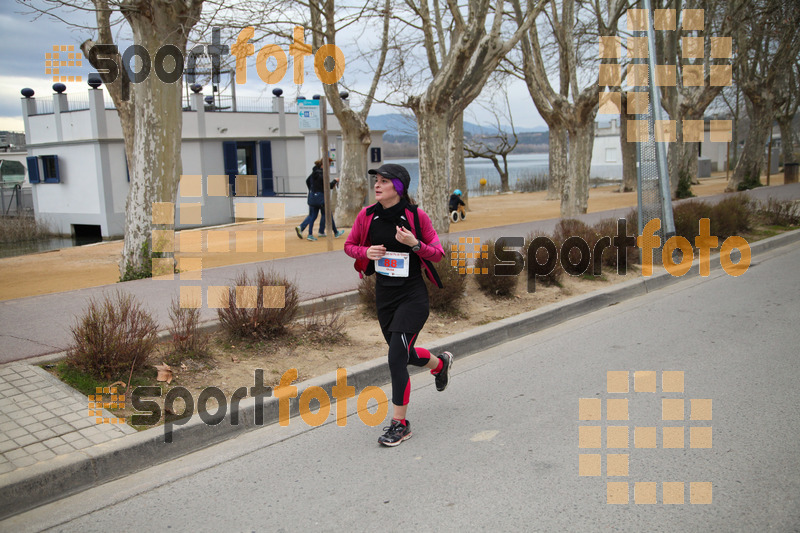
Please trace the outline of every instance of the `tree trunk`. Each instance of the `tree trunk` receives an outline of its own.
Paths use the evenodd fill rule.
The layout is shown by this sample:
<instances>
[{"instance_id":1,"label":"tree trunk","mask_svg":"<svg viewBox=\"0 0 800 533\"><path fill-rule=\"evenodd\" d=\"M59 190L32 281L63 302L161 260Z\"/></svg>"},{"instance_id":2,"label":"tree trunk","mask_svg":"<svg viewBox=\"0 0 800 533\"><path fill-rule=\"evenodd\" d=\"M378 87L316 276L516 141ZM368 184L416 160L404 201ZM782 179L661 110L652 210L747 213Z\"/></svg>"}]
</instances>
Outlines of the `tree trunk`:
<instances>
[{"instance_id":1,"label":"tree trunk","mask_svg":"<svg viewBox=\"0 0 800 533\"><path fill-rule=\"evenodd\" d=\"M784 166L788 163L798 163L798 158L795 149L795 133L792 127L792 117L783 116L778 118L781 135L781 142L782 158Z\"/></svg>"},{"instance_id":2,"label":"tree trunk","mask_svg":"<svg viewBox=\"0 0 800 533\"><path fill-rule=\"evenodd\" d=\"M620 138L623 181L619 192L631 192L637 190L636 151L636 144L627 142L627 120L635 118L635 115L627 114L628 103L627 102L627 92L622 91L620 121Z\"/></svg>"},{"instance_id":3,"label":"tree trunk","mask_svg":"<svg viewBox=\"0 0 800 533\"><path fill-rule=\"evenodd\" d=\"M135 99L133 149L129 161L130 186L127 199L125 237L120 273L124 275L127 269L140 270L146 269L149 258L142 252L149 240L152 251L159 243L152 243L152 208L154 203L169 203L174 213L179 177L182 171L181 156L182 124L182 83L180 79L174 83L163 83L152 71L146 80L133 85L132 90ZM135 42L147 49L151 57L155 57L160 47L166 44L175 44L184 52L186 39L168 14L154 10L148 19L133 18L130 22ZM164 43L162 35L176 36L180 42ZM164 229L171 229L175 226L165 226Z\"/></svg>"},{"instance_id":4,"label":"tree trunk","mask_svg":"<svg viewBox=\"0 0 800 533\"><path fill-rule=\"evenodd\" d=\"M569 146L567 129L560 125L551 125L549 135L549 179L546 200L557 200L561 198L564 183L567 177L568 163L568 152Z\"/></svg>"},{"instance_id":5,"label":"tree trunk","mask_svg":"<svg viewBox=\"0 0 800 533\"><path fill-rule=\"evenodd\" d=\"M448 113L431 109L424 101L412 107L416 116L419 128L419 142L420 180L417 196L417 202L430 217L436 231L441 235L449 232L448 207L446 201L448 197L446 173L446 164L448 152Z\"/></svg>"},{"instance_id":6,"label":"tree trunk","mask_svg":"<svg viewBox=\"0 0 800 533\"><path fill-rule=\"evenodd\" d=\"M734 192L738 190L739 184L747 178L753 180L760 181L760 175L765 157L764 148L773 119L773 111L770 99L757 97L754 99L746 95L750 101L750 129L740 156L733 173L726 187L726 192Z\"/></svg>"},{"instance_id":7,"label":"tree trunk","mask_svg":"<svg viewBox=\"0 0 800 533\"><path fill-rule=\"evenodd\" d=\"M463 113L457 113L451 120L448 126L448 157L449 179L449 193L459 188L462 192L461 198L468 208L469 202L469 193L466 180L464 154Z\"/></svg>"},{"instance_id":8,"label":"tree trunk","mask_svg":"<svg viewBox=\"0 0 800 533\"><path fill-rule=\"evenodd\" d=\"M588 208L589 182L591 159L594 137L594 120L573 127L569 132L569 170L564 183L561 202L561 217L573 217L577 215L586 213Z\"/></svg>"},{"instance_id":9,"label":"tree trunk","mask_svg":"<svg viewBox=\"0 0 800 533\"><path fill-rule=\"evenodd\" d=\"M368 191L369 183L367 171L367 159L368 149L371 143L370 130L359 114L350 109L345 109L340 111L338 118L340 122L344 146L343 161L338 191L338 199L336 207L337 226L350 227L364 204Z\"/></svg>"},{"instance_id":10,"label":"tree trunk","mask_svg":"<svg viewBox=\"0 0 800 533\"><path fill-rule=\"evenodd\" d=\"M698 143L694 142L687 143L683 142L682 135L679 128L677 147L678 145L677 156L677 174L678 180L684 175L689 176L692 184L699 184L698 167L698 157L699 159ZM677 188L677 181L675 187L672 191L673 199Z\"/></svg>"}]
</instances>

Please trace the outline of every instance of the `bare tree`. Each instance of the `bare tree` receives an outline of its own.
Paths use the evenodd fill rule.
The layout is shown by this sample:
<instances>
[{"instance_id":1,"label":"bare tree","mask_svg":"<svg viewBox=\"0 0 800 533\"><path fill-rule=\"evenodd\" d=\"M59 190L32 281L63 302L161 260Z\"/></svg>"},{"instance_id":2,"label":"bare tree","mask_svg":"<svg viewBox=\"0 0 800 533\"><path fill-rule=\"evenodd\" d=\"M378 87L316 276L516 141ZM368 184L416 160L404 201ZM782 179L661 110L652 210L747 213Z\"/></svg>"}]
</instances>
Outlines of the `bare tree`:
<instances>
[{"instance_id":1,"label":"bare tree","mask_svg":"<svg viewBox=\"0 0 800 533\"><path fill-rule=\"evenodd\" d=\"M370 130L366 121L380 80L383 75L387 56L392 9L390 0L384 0L379 13L382 17L382 34L377 61L370 86L364 98L364 102L360 111L353 110L340 96L340 85L338 81L330 84L323 84L326 96L341 126L344 145L343 163L336 212L340 225L351 226L362 206L368 191L367 170L367 152L371 141ZM313 43L315 50L325 45L335 45L337 28L334 0L316 0L310 2Z\"/></svg>"},{"instance_id":2,"label":"bare tree","mask_svg":"<svg viewBox=\"0 0 800 533\"><path fill-rule=\"evenodd\" d=\"M484 84L506 54L513 48L544 6L548 0L529 1L523 15L521 7L518 19L519 24L508 37L504 36L504 0L470 0L463 13L457 2L450 0L444 6L435 0L432 13L428 0L405 0L411 14L403 20L410 27L421 31L428 77L427 85L422 92L409 97L403 104L416 114L419 130L420 176L419 196L421 204L429 214L437 231L447 232L449 225L447 216L448 174L447 168L448 154L463 153L463 147L454 148L463 140L463 126L459 135L451 126L462 114L465 108L479 95ZM462 156L453 164L464 164Z\"/></svg>"},{"instance_id":3,"label":"bare tree","mask_svg":"<svg viewBox=\"0 0 800 533\"><path fill-rule=\"evenodd\" d=\"M152 207L154 203L166 203L174 206L181 169L182 108L181 102L182 76L172 83L165 83L153 71L144 76L141 71L131 77L119 51L112 32L112 14L121 14L131 31L134 44L153 59L160 52L169 51L173 60L173 69L182 70L189 33L200 18L203 0L94 0L88 1L45 0L42 4L28 6L41 13L58 16L58 9L71 7L95 11L97 39L84 42L81 46L83 53L98 72L117 108L123 132L130 179L126 208L124 248L120 264L121 277L150 269L148 250L152 248Z\"/></svg>"},{"instance_id":4,"label":"bare tree","mask_svg":"<svg viewBox=\"0 0 800 533\"><path fill-rule=\"evenodd\" d=\"M737 65L734 63L733 74L734 83L730 87L726 87L720 94L720 98L726 109L726 114L732 119L732 134L729 151L728 164L734 163L738 160L739 144L738 140L740 134L745 128L746 120L742 120L742 105L741 91L738 81L741 77L737 72Z\"/></svg>"},{"instance_id":5,"label":"bare tree","mask_svg":"<svg viewBox=\"0 0 800 533\"><path fill-rule=\"evenodd\" d=\"M736 191L744 181L746 187L758 184L764 158L764 146L776 114L776 100L780 98L778 80L787 75L800 53L800 32L796 31L800 23L800 5L794 2L785 2L781 0L752 0L745 14L738 20L733 33L737 51L735 58L741 77L739 83L747 101L750 129L741 155L725 191Z\"/></svg>"},{"instance_id":6,"label":"bare tree","mask_svg":"<svg viewBox=\"0 0 800 533\"><path fill-rule=\"evenodd\" d=\"M558 55L558 90L552 86L537 26L533 24L520 41L523 60L523 74L530 94L539 112L550 128L550 184L548 190L548 198L561 197L561 216L569 217L586 212L588 204L589 176L594 135L594 124L601 88L599 73L581 90L579 86L579 72L587 59L584 55L587 46L592 46L595 52L599 36L614 37L620 18L627 10L627 2L619 0L608 0L602 8L599 2L578 2L574 0L550 1L548 23ZM516 12L519 18L521 13L517 7Z\"/></svg>"},{"instance_id":7,"label":"bare tree","mask_svg":"<svg viewBox=\"0 0 800 533\"><path fill-rule=\"evenodd\" d=\"M698 142L684 142L683 125L686 120L703 120L706 109L721 92L725 85L712 78L712 65L730 65L730 59L722 57L712 58L712 49L725 48L724 43L728 42L735 21L741 14L749 0L686 0L680 3L673 0L656 0L654 8L659 9L669 9L675 12L675 31L656 31L657 65L675 65L676 83L661 87L661 105L675 124L676 142L669 143L668 162L671 192L674 197L681 178L697 183L698 161ZM686 10L703 10L703 29L700 35L695 35L698 30L685 30L686 26L695 27L684 23ZM702 49L697 45L702 41Z\"/></svg>"},{"instance_id":8,"label":"bare tree","mask_svg":"<svg viewBox=\"0 0 800 533\"><path fill-rule=\"evenodd\" d=\"M780 92L780 104L776 112L776 119L780 127L782 158L784 165L798 163L798 155L795 149L797 145L797 134L792 125L800 105L800 91L798 87L800 83L800 62L795 62L785 77L781 78L778 88Z\"/></svg>"},{"instance_id":9,"label":"bare tree","mask_svg":"<svg viewBox=\"0 0 800 533\"><path fill-rule=\"evenodd\" d=\"M516 147L519 140L514 128L513 118L511 114L510 104L506 92L505 102L511 129L510 133L501 126L499 113L494 109L494 115L498 134L487 136L474 136L464 144L464 152L471 158L481 158L491 160L500 177L501 185L501 192L509 192L508 156ZM499 162L502 158L502 166Z\"/></svg>"}]
</instances>

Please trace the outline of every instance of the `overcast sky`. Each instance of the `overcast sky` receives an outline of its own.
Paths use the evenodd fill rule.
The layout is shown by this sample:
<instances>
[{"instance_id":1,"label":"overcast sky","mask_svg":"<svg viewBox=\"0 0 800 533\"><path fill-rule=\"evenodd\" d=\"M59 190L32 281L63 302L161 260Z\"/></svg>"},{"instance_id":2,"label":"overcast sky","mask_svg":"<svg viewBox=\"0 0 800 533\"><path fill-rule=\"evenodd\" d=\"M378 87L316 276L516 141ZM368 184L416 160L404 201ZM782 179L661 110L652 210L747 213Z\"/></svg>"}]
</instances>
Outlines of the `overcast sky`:
<instances>
[{"instance_id":1,"label":"overcast sky","mask_svg":"<svg viewBox=\"0 0 800 533\"><path fill-rule=\"evenodd\" d=\"M35 19L32 15L23 13L24 7L10 0L1 0L0 5L0 29L5 44L0 55L0 130L23 131L24 127L21 114L21 89L28 87L34 89L36 98L49 98L52 93L52 77L45 74L45 54L52 51L52 45L74 45L76 51L84 40L95 36L91 30L70 27L65 23L46 16ZM291 59L285 81L274 86L267 86L257 75L253 56L248 67L248 84L236 86L237 96L270 96L271 88L282 87L285 96L294 98L298 92L309 98L316 93L321 93L322 85L317 79L313 69L313 61L310 57L305 60L305 84L301 87L296 86L291 79L292 66ZM509 87L508 92L512 107L515 127L520 128L532 128L545 126L537 112L523 82L516 82ZM67 83L67 93L82 93L88 90L86 78L94 69L84 60L82 67L67 68L62 74L83 75L83 82ZM491 126L495 121L494 116L476 102L466 111L465 120ZM71 23L91 25L94 18L92 14L62 10L58 15ZM399 112L396 108L376 103L371 110L371 115ZM351 76L358 66L348 62L345 75ZM370 80L366 77L354 80L365 87ZM210 95L210 87L205 87L203 92ZM222 41L229 46L234 43ZM283 45L284 51L288 53L287 47ZM129 43L121 44L122 49ZM306 39L311 40L307 32Z\"/></svg>"}]
</instances>

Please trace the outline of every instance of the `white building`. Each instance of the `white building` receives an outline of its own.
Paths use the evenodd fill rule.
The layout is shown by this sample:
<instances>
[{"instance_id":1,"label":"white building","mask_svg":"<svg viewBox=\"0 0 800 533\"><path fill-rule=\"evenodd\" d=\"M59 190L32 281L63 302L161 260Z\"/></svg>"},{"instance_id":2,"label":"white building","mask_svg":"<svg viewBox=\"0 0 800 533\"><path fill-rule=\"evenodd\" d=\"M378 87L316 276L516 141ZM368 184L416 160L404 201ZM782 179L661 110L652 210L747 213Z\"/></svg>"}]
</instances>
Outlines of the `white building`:
<instances>
[{"instance_id":1,"label":"white building","mask_svg":"<svg viewBox=\"0 0 800 533\"><path fill-rule=\"evenodd\" d=\"M97 235L105 239L121 237L124 233L124 215L129 182L121 125L116 111L101 89L88 89L88 95L56 93L50 98L34 98L31 90L22 102L29 180L32 185L34 209L37 217L45 217L60 233ZM182 166L184 175L227 175L233 195L229 197L209 196L205 186L200 199L203 226L234 222L235 203L284 203L286 217L307 213L305 180L322 151L320 135L316 130L300 131L295 105L278 96L267 102L252 98L225 99L205 103L203 93L195 93L184 101L183 121ZM334 115L328 114L329 152L334 160L331 167L332 178L339 172L337 156L343 149L340 127ZM382 163L382 131L373 131L369 168L375 168ZM245 198L235 193L236 174L255 176L255 185ZM176 214L176 230L191 226L180 224ZM198 203L197 197L186 202ZM178 205L182 201L179 190ZM259 218L264 211L259 207Z\"/></svg>"},{"instance_id":2,"label":"white building","mask_svg":"<svg viewBox=\"0 0 800 533\"><path fill-rule=\"evenodd\" d=\"M592 154L590 173L590 178L598 178L617 179L622 180L623 173L622 168L622 157L620 137L620 127L618 119L611 119L607 121L599 121L595 122L595 135Z\"/></svg>"}]
</instances>

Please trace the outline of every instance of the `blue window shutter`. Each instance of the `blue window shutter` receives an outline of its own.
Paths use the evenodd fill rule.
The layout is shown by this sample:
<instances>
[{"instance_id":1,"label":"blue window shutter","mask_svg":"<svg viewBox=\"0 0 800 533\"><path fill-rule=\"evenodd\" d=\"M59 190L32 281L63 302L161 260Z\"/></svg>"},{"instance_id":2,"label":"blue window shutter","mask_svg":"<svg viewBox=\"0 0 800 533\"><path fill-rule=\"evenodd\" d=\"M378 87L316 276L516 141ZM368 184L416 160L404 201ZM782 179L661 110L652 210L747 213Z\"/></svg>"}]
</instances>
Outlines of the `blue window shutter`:
<instances>
[{"instance_id":1,"label":"blue window shutter","mask_svg":"<svg viewBox=\"0 0 800 533\"><path fill-rule=\"evenodd\" d=\"M238 173L237 146L235 141L223 141L223 146L224 172L229 178L229 182L231 190L231 194L235 194L235 178Z\"/></svg>"},{"instance_id":2,"label":"blue window shutter","mask_svg":"<svg viewBox=\"0 0 800 533\"><path fill-rule=\"evenodd\" d=\"M271 141L260 141L261 178L262 182L261 191L261 196L275 196L273 170L271 152Z\"/></svg>"},{"instance_id":3,"label":"blue window shutter","mask_svg":"<svg viewBox=\"0 0 800 533\"><path fill-rule=\"evenodd\" d=\"M28 173L30 183L40 183L40 179L38 162L38 157L30 156L26 157Z\"/></svg>"}]
</instances>

